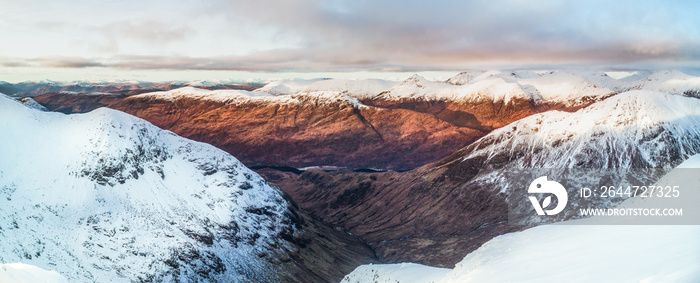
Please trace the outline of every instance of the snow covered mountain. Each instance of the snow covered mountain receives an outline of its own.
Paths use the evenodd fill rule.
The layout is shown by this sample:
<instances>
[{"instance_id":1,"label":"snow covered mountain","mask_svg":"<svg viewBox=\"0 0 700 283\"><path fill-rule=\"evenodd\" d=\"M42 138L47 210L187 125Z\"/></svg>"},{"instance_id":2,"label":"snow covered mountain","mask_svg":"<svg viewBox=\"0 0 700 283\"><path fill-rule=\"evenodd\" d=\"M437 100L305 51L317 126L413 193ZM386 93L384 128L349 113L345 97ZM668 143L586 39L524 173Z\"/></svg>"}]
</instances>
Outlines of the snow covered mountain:
<instances>
[{"instance_id":1,"label":"snow covered mountain","mask_svg":"<svg viewBox=\"0 0 700 283\"><path fill-rule=\"evenodd\" d=\"M287 95L308 92L346 92L350 95L356 98L361 99L367 98L375 95L394 86L398 82L376 79L355 80L337 79L313 79L311 80L280 80L271 82L260 88L256 89L256 91L266 92L275 95Z\"/></svg>"},{"instance_id":2,"label":"snow covered mountain","mask_svg":"<svg viewBox=\"0 0 700 283\"><path fill-rule=\"evenodd\" d=\"M273 95L269 93L260 91L232 90L209 90L190 87L184 87L168 91L146 93L132 96L131 99L140 99L167 100L172 102L183 99L190 99L220 102L229 105L254 104L301 105L305 106L312 105L318 106L323 105L335 106L338 105L350 105L356 107L367 107L357 99L348 95L345 91L334 91L302 92L289 95Z\"/></svg>"},{"instance_id":3,"label":"snow covered mountain","mask_svg":"<svg viewBox=\"0 0 700 283\"><path fill-rule=\"evenodd\" d=\"M321 226L305 215L278 189L270 186L260 177L231 156L213 146L188 140L158 128L143 120L118 111L103 108L84 114L67 115L31 109L5 95L0 96L0 189L0 262L21 262L57 271L70 280L79 282L138 281L210 281L221 282L244 281L273 282L286 281L333 281L338 271L363 261L372 261L371 251L352 237Z\"/></svg>"},{"instance_id":4,"label":"snow covered mountain","mask_svg":"<svg viewBox=\"0 0 700 283\"><path fill-rule=\"evenodd\" d=\"M542 74L531 72L508 72L490 71L488 72L471 72L461 73L445 82L433 82L417 75L413 76L401 83L375 97L380 100L442 100L465 103L484 102L503 102L506 106L512 101L525 100L540 104L559 104L569 107L574 107L612 95L616 92L601 85L597 85L587 80L575 73L559 71Z\"/></svg>"},{"instance_id":5,"label":"snow covered mountain","mask_svg":"<svg viewBox=\"0 0 700 283\"><path fill-rule=\"evenodd\" d=\"M472 102L479 101L506 102L519 99L531 100L536 103L578 108L585 106L615 94L633 90L646 90L662 92L672 94L697 97L700 92L700 78L688 75L678 71L658 71L642 77L633 76L629 78L617 80L609 76L604 72L588 71L562 71L545 72L521 71L471 71L463 72L443 82L431 81L417 75L411 77L380 94L376 95L373 99L388 100L442 100L456 102Z\"/></svg>"},{"instance_id":6,"label":"snow covered mountain","mask_svg":"<svg viewBox=\"0 0 700 283\"><path fill-rule=\"evenodd\" d=\"M503 172L529 168L548 168L563 169L568 168L611 169L618 168L655 169L642 172L625 172L619 169L613 173L621 180L641 180L654 181L664 173L691 156L700 153L700 99L692 98L658 92L637 90L623 93L593 104L574 113L553 111L533 115L497 129L447 158L439 162L436 166L449 168L443 173L449 176L477 176L465 182L467 187L477 187L494 188L493 194L503 194L507 200L521 198L520 190L515 195L512 187L515 182L512 176L506 179ZM550 221L560 221L576 216L574 210L546 219ZM600 207L613 207L623 199L607 199L595 204ZM568 206L581 207L588 205L587 200L577 198L570 201ZM512 209L524 213L532 208L526 203ZM521 219L522 223L533 223L543 220L533 215L528 219ZM573 190L577 185L569 184L568 188ZM577 174L587 174L580 169Z\"/></svg>"},{"instance_id":7,"label":"snow covered mountain","mask_svg":"<svg viewBox=\"0 0 700 283\"><path fill-rule=\"evenodd\" d=\"M662 71L656 72L644 78L637 81L630 82L627 88L630 89L636 89L658 91L672 94L696 97L700 97L700 77L691 76L676 70L671 71Z\"/></svg>"},{"instance_id":8,"label":"snow covered mountain","mask_svg":"<svg viewBox=\"0 0 700 283\"><path fill-rule=\"evenodd\" d=\"M534 100L538 102L559 102L575 104L575 100L605 96L620 90L623 83L609 77L602 72L585 72L559 71L544 73L539 73L531 71L486 71L474 70L460 73L444 82L432 81L418 75L414 75L399 83L381 80L353 80L331 79L299 80L284 80L274 81L256 90L277 95L286 95L307 92L346 92L350 95L364 101L373 99L390 100L418 99L423 100L444 100L469 102L482 101L509 101L514 98Z\"/></svg>"},{"instance_id":9,"label":"snow covered mountain","mask_svg":"<svg viewBox=\"0 0 700 283\"><path fill-rule=\"evenodd\" d=\"M464 85L469 83L473 80L482 76L488 72L489 71L479 70L471 70L467 71L464 71L452 77L444 82L449 83L455 85Z\"/></svg>"},{"instance_id":10,"label":"snow covered mountain","mask_svg":"<svg viewBox=\"0 0 700 283\"><path fill-rule=\"evenodd\" d=\"M657 92L647 91L630 91L599 102L573 113L553 111L533 115L496 130L469 146L459 151L456 155L462 155L460 163L475 160L494 167L499 167L505 165L526 168L645 168L656 167L671 168L676 165L669 161L675 160L679 162L700 151L700 100Z\"/></svg>"},{"instance_id":11,"label":"snow covered mountain","mask_svg":"<svg viewBox=\"0 0 700 283\"><path fill-rule=\"evenodd\" d=\"M416 264L363 265L345 277L342 282L347 283L382 282L402 283L495 282L667 282L697 282L700 278L700 244L698 240L700 226L660 225L595 225L601 216L586 219L569 221L566 225L543 225L520 232L511 233L494 238L475 251L469 254L451 270ZM695 185L690 190L700 190L700 177L676 169L659 181L660 185L677 184ZM628 200L623 204L633 208L642 203L655 207L653 203L664 201L658 198ZM677 167L682 168L700 168L700 155L695 155Z\"/></svg>"}]
</instances>

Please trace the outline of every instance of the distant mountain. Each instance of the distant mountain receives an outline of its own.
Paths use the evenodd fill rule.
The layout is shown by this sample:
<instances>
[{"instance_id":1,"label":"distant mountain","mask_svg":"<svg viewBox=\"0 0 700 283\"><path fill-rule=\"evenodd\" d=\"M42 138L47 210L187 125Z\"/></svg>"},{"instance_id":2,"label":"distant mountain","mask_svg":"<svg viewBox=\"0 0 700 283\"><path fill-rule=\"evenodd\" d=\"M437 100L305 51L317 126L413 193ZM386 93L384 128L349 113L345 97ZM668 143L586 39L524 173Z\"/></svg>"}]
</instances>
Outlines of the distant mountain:
<instances>
[{"instance_id":1,"label":"distant mountain","mask_svg":"<svg viewBox=\"0 0 700 283\"><path fill-rule=\"evenodd\" d=\"M472 70L468 71L464 71L452 77L444 82L449 83L455 85L464 85L469 83L473 80L490 72L487 71L479 70Z\"/></svg>"},{"instance_id":2,"label":"distant mountain","mask_svg":"<svg viewBox=\"0 0 700 283\"><path fill-rule=\"evenodd\" d=\"M315 79L311 80L281 80L271 82L260 88L255 90L265 92L275 95L288 95L309 92L347 92L348 95L360 99L368 98L388 89L397 84L397 82L377 79L354 80L338 79Z\"/></svg>"},{"instance_id":3,"label":"distant mountain","mask_svg":"<svg viewBox=\"0 0 700 283\"><path fill-rule=\"evenodd\" d=\"M375 261L372 251L354 237L326 226L309 217L285 194L265 181L230 155L210 145L191 141L162 130L143 120L118 111L103 108L84 114L69 115L32 109L4 95L0 95L0 181L0 263L21 262L56 271L71 281L82 282L136 281L293 282L333 282L360 263Z\"/></svg>"},{"instance_id":4,"label":"distant mountain","mask_svg":"<svg viewBox=\"0 0 700 283\"><path fill-rule=\"evenodd\" d=\"M130 81L126 82L77 82L31 81L16 83L0 82L0 92L8 95L12 97L33 97L49 93L84 93L101 94L124 95L132 95L147 92L167 90L188 86L194 86L207 89L246 89L250 90L261 87L256 84L242 84L230 82L208 82L204 81L192 82L165 82L161 83L151 82Z\"/></svg>"},{"instance_id":5,"label":"distant mountain","mask_svg":"<svg viewBox=\"0 0 700 283\"><path fill-rule=\"evenodd\" d=\"M617 93L613 90L591 83L579 76L569 73L555 72L542 75L532 72L508 72L488 71L490 72L462 73L444 82L434 82L416 75L370 99L364 99L363 102L368 105L392 109L404 109L431 114L450 123L489 131L533 114L551 110L574 111Z\"/></svg>"},{"instance_id":6,"label":"distant mountain","mask_svg":"<svg viewBox=\"0 0 700 283\"><path fill-rule=\"evenodd\" d=\"M673 70L675 71L662 71L656 72L641 80L630 82L627 88L631 90L636 89L658 91L673 94L693 97L700 98L700 77L691 76L679 71Z\"/></svg>"}]
</instances>

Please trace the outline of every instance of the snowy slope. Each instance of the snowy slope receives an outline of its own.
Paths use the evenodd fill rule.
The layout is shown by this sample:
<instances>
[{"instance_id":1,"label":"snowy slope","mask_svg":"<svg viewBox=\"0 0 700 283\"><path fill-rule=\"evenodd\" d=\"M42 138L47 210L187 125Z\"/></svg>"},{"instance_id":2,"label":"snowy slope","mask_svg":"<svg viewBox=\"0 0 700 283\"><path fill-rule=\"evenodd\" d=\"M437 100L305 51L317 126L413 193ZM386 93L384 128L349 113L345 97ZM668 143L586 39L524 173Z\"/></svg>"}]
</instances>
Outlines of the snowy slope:
<instances>
[{"instance_id":1,"label":"snowy slope","mask_svg":"<svg viewBox=\"0 0 700 283\"><path fill-rule=\"evenodd\" d=\"M700 77L691 76L676 70L671 71L662 71L656 72L643 79L629 83L627 87L629 89L637 89L657 91L678 95L683 95L687 96L700 97Z\"/></svg>"},{"instance_id":2,"label":"snowy slope","mask_svg":"<svg viewBox=\"0 0 700 283\"><path fill-rule=\"evenodd\" d=\"M295 232L294 219L281 192L268 186L263 179L226 153L209 145L191 141L159 129L145 121L121 112L102 108L86 114L67 115L31 109L2 94L0 104L0 198L0 262L21 262L56 271L75 282L206 280L229 282L239 280L272 281L285 272L272 263L275 253L282 253L291 248L288 240Z\"/></svg>"},{"instance_id":3,"label":"snowy slope","mask_svg":"<svg viewBox=\"0 0 700 283\"><path fill-rule=\"evenodd\" d=\"M286 95L307 92L346 92L350 95L356 98L361 99L374 96L394 86L398 82L376 79L353 80L341 79L315 79L311 80L280 80L271 82L255 91L266 92L275 95Z\"/></svg>"},{"instance_id":4,"label":"snowy slope","mask_svg":"<svg viewBox=\"0 0 700 283\"><path fill-rule=\"evenodd\" d=\"M8 264L0 264L0 282L7 283L68 283L68 280L55 271L48 271L34 266L21 263L12 263Z\"/></svg>"},{"instance_id":5,"label":"snowy slope","mask_svg":"<svg viewBox=\"0 0 700 283\"><path fill-rule=\"evenodd\" d=\"M356 99L406 100L442 100L471 103L476 102L509 102L515 99L530 100L536 103L558 104L568 107L584 106L591 103L628 90L648 90L688 96L700 96L700 78L687 75L677 71L663 71L654 73L640 80L634 81L614 79L603 72L593 71L554 71L550 72L518 71L469 71L460 73L444 82L431 81L418 75L414 75L400 83L376 79L354 80L337 79L281 80L271 82L255 91L225 90L208 91L191 87L186 87L165 92L156 92L148 95L168 97L182 97L184 93L191 97L239 103L260 102L293 103L288 99L301 95L329 99L341 93Z\"/></svg>"},{"instance_id":6,"label":"snowy slope","mask_svg":"<svg viewBox=\"0 0 700 283\"><path fill-rule=\"evenodd\" d=\"M546 225L520 232L497 237L466 257L441 282L638 282L697 282L700 278L700 226L589 226L582 222L569 225Z\"/></svg>"},{"instance_id":7,"label":"snowy slope","mask_svg":"<svg viewBox=\"0 0 700 283\"><path fill-rule=\"evenodd\" d=\"M497 76L488 76L482 79L472 79L470 83L462 85L456 85L445 82L433 82L419 75L415 75L375 97L375 99L392 100L443 100L467 102L498 101L503 101L507 103L515 98L540 100L540 96L534 91L530 89L525 89L520 85Z\"/></svg>"},{"instance_id":8,"label":"snowy slope","mask_svg":"<svg viewBox=\"0 0 700 283\"><path fill-rule=\"evenodd\" d=\"M306 80L299 79L295 80L279 80L273 81L260 88L256 89L256 91L266 92L275 95L286 95L295 93L299 92L303 90L310 85L316 82L322 81L325 79L314 79Z\"/></svg>"},{"instance_id":9,"label":"snowy slope","mask_svg":"<svg viewBox=\"0 0 700 283\"><path fill-rule=\"evenodd\" d=\"M456 87L451 84L443 82L437 82L431 81L419 75L413 75L390 89L380 94L378 97L389 100L394 99L430 99L447 97L448 98L453 98L456 94Z\"/></svg>"},{"instance_id":10,"label":"snowy slope","mask_svg":"<svg viewBox=\"0 0 700 283\"><path fill-rule=\"evenodd\" d=\"M511 172L526 168L585 168L592 169L629 168L656 168L655 172L616 172L622 180L641 180L654 181L663 174L691 156L700 153L700 99L647 91L630 91L606 99L574 112L549 111L527 117L495 130L454 154L444 162L451 164L447 174L461 174L475 170L480 172L479 176L466 182L466 186L493 188L493 194L501 194L511 201L521 198L520 192L511 189L514 183L502 174L502 170ZM539 224L556 222L577 217L572 211L544 219L532 215L523 217L521 223ZM619 204L623 198L592 199L597 207L610 208ZM527 216L532 206L521 204L511 208L518 214ZM570 200L569 207L586 207L590 205L585 199L575 198ZM578 185L571 183L570 189Z\"/></svg>"},{"instance_id":11,"label":"snowy slope","mask_svg":"<svg viewBox=\"0 0 700 283\"><path fill-rule=\"evenodd\" d=\"M507 160L510 167L529 168L627 168L672 167L668 160L682 160L700 152L700 100L696 99L650 91L633 91L617 95L591 105L574 113L554 111L537 114L517 121L494 131L462 150L462 160L481 160L481 162L497 165L496 160Z\"/></svg>"},{"instance_id":12,"label":"snowy slope","mask_svg":"<svg viewBox=\"0 0 700 283\"><path fill-rule=\"evenodd\" d=\"M277 98L275 96L265 92L240 90L210 90L197 88L189 86L166 91L150 92L132 96L134 97L155 98L171 100L171 101L184 98L188 98L208 100L223 102L237 102L235 101L246 102L252 100L265 100L267 99L272 100Z\"/></svg>"},{"instance_id":13,"label":"snowy slope","mask_svg":"<svg viewBox=\"0 0 700 283\"><path fill-rule=\"evenodd\" d=\"M415 283L522 282L699 282L700 273L700 226L604 226L586 225L583 220L576 220L581 222L568 225L547 225L497 237L488 242L474 252L470 254L451 271L446 273L435 272L426 277L426 271L441 270L437 268L408 263L412 268L398 271L393 265L362 265L347 275L342 282L353 283L385 282L400 283Z\"/></svg>"},{"instance_id":14,"label":"snowy slope","mask_svg":"<svg viewBox=\"0 0 700 283\"><path fill-rule=\"evenodd\" d=\"M440 282L540 282L544 281L561 282L698 282L700 278L700 226L684 225L595 225L600 217L594 217L586 219L571 221L564 225L547 225L497 237L466 257ZM695 186L689 190L700 191L700 176L690 174L678 169L669 173L657 183L661 185L676 184L689 184ZM634 198L624 202L620 207L638 207L642 204L652 207L665 207L653 204L665 202L663 198ZM695 155L677 168L699 168L700 155Z\"/></svg>"},{"instance_id":15,"label":"snowy slope","mask_svg":"<svg viewBox=\"0 0 700 283\"><path fill-rule=\"evenodd\" d=\"M440 268L411 263L401 263L399 264L392 264L364 265L360 266L350 274L343 278L342 283L362 283L366 282L379 283L421 283L436 282L444 277L451 270L446 268Z\"/></svg>"},{"instance_id":16,"label":"snowy slope","mask_svg":"<svg viewBox=\"0 0 700 283\"><path fill-rule=\"evenodd\" d=\"M188 99L206 100L229 104L269 104L292 105L350 105L354 107L367 107L356 98L343 91L325 91L303 92L287 95L273 95L266 92L259 91L233 90L209 90L190 87L182 87L175 90L145 93L130 97L136 99L142 98L151 99L160 99L174 101L181 99Z\"/></svg>"},{"instance_id":17,"label":"snowy slope","mask_svg":"<svg viewBox=\"0 0 700 283\"><path fill-rule=\"evenodd\" d=\"M477 70L469 70L471 71L467 71L461 72L453 77L452 77L445 81L446 82L455 85L464 85L469 83L475 79L487 73L489 71Z\"/></svg>"},{"instance_id":18,"label":"snowy slope","mask_svg":"<svg viewBox=\"0 0 700 283\"><path fill-rule=\"evenodd\" d=\"M428 80L418 75L414 75L376 96L363 96L358 98L372 98L388 100L447 100L460 102L501 101L509 101L514 98L530 99L537 103L554 103L569 107L584 106L592 102L599 101L613 95L631 90L645 90L661 92L677 95L700 97L700 77L690 76L679 71L661 71L650 74L646 72L641 72L637 75L618 80L601 71L584 71L578 70L542 72L526 71L483 71L476 70L462 72L444 82L437 82ZM361 89L362 82L357 80L356 85L345 86L346 89ZM333 80L310 82L307 85L326 83L331 84ZM297 87L296 91L301 91L304 87ZM352 96L353 91L349 90Z\"/></svg>"},{"instance_id":19,"label":"snowy slope","mask_svg":"<svg viewBox=\"0 0 700 283\"><path fill-rule=\"evenodd\" d=\"M580 75L569 72L551 72L538 77L518 80L518 84L526 86L530 86L534 87L545 101L550 102L557 102L562 103L568 106L578 106L590 101L598 100L614 94L616 92L606 87L599 86L586 80ZM590 74L586 77L592 77Z\"/></svg>"},{"instance_id":20,"label":"snowy slope","mask_svg":"<svg viewBox=\"0 0 700 283\"><path fill-rule=\"evenodd\" d=\"M390 265L362 265L345 277L343 282L396 282L400 283L421 282L465 283L470 282L698 282L700 278L700 226L683 225L596 225L598 217L571 221L564 225L545 225L496 237L468 255L449 272L443 273L436 268L414 264ZM663 185L670 182L695 185L695 190L700 190L700 177L677 171L682 169L671 172L657 183ZM677 168L700 168L700 155L695 155ZM658 198L646 199L628 199L622 206L634 207L642 202L664 201ZM426 278L426 272L431 272L431 276ZM396 268L404 265L411 268Z\"/></svg>"},{"instance_id":21,"label":"snowy slope","mask_svg":"<svg viewBox=\"0 0 700 283\"><path fill-rule=\"evenodd\" d=\"M617 93L604 85L617 86L617 81L600 73L550 72L543 74L521 71L472 71L461 73L445 82L433 82L417 75L413 76L376 97L387 100L417 99L432 100L446 100L460 102L477 102L488 101L497 102L501 101L507 103L513 99L530 100L536 103L555 103L567 106L578 106L591 101L599 100Z\"/></svg>"}]
</instances>

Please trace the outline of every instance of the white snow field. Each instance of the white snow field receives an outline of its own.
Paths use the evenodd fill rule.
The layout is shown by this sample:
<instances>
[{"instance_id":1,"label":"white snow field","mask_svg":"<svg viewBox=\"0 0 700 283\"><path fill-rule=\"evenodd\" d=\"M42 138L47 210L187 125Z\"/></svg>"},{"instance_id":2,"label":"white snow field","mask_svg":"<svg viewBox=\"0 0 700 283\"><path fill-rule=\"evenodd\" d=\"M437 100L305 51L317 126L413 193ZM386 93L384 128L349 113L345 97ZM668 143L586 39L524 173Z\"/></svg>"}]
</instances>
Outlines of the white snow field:
<instances>
[{"instance_id":1,"label":"white snow field","mask_svg":"<svg viewBox=\"0 0 700 283\"><path fill-rule=\"evenodd\" d=\"M0 264L0 282L5 283L68 283L68 280L55 271L48 271L31 265L20 263L11 263L7 264Z\"/></svg>"}]
</instances>

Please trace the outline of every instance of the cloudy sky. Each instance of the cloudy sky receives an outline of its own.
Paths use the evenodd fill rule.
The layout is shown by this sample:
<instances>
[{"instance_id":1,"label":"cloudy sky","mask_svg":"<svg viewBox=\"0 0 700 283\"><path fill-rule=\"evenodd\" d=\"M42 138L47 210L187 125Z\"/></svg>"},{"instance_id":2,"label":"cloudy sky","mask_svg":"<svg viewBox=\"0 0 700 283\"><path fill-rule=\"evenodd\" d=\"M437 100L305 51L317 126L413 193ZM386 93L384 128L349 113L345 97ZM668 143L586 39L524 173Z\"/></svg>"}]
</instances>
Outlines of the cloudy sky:
<instances>
[{"instance_id":1,"label":"cloudy sky","mask_svg":"<svg viewBox=\"0 0 700 283\"><path fill-rule=\"evenodd\" d=\"M137 0L112 1L76 0L56 1L24 0L0 0L0 77L25 73L38 78L51 72L81 74L113 70L120 73L214 71L319 73L328 72L376 72L460 70L470 68L517 68L588 67L613 69L636 68L697 68L700 61L700 1L635 1L487 0L437 1L395 0L267 0L177 0L159 1Z\"/></svg>"}]
</instances>

